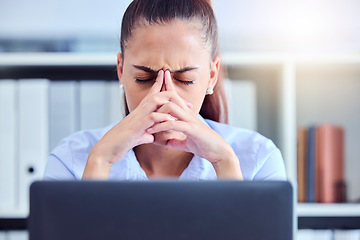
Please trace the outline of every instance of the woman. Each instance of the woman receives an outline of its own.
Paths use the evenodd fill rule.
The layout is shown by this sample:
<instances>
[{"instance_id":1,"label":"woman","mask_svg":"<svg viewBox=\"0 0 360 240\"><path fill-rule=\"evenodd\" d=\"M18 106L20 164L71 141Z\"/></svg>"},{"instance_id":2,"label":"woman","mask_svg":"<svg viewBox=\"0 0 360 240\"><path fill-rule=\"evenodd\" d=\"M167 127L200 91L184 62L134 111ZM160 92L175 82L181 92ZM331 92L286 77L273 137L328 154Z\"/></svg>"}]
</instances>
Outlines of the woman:
<instances>
[{"instance_id":1,"label":"woman","mask_svg":"<svg viewBox=\"0 0 360 240\"><path fill-rule=\"evenodd\" d=\"M121 51L118 55L117 66L119 80L124 89L126 117L119 122L104 129L79 132L62 141L49 157L45 172L45 179L102 179L147 180L151 178L174 177L191 180L236 179L256 180L261 179L286 180L283 160L279 149L268 139L255 132L236 128L220 123L223 111L226 116L226 108L220 79L218 80L220 61L217 55L217 26L213 11L208 1L202 0L134 0L127 9L123 17L121 33Z\"/></svg>"}]
</instances>

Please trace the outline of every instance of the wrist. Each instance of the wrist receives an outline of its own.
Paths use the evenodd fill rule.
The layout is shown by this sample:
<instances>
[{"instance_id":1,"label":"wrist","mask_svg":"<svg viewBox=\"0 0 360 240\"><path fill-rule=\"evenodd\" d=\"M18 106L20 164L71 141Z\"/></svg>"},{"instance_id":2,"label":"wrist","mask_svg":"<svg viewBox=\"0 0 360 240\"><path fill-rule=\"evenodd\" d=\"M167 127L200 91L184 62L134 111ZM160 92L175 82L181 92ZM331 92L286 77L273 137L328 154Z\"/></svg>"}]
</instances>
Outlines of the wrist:
<instances>
[{"instance_id":1,"label":"wrist","mask_svg":"<svg viewBox=\"0 0 360 240\"><path fill-rule=\"evenodd\" d=\"M104 156L93 153L95 152L90 152L87 161L82 178L83 179L104 179L102 180L108 179L113 163L112 162L107 160Z\"/></svg>"},{"instance_id":2,"label":"wrist","mask_svg":"<svg viewBox=\"0 0 360 240\"><path fill-rule=\"evenodd\" d=\"M239 161L236 155L231 147L229 146L230 150L229 148L223 155L224 156L218 160L220 161L212 162L212 164L217 174L218 179L228 179L239 180L243 180L243 178L241 170Z\"/></svg>"}]
</instances>

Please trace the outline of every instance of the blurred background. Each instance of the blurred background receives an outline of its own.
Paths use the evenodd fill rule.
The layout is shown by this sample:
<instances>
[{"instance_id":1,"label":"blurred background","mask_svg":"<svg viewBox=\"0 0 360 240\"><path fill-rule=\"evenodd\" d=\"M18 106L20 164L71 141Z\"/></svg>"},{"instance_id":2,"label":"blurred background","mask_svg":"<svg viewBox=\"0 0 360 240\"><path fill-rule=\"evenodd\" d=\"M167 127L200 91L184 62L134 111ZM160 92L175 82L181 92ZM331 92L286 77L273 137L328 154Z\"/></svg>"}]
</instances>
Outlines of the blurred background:
<instances>
[{"instance_id":1,"label":"blurred background","mask_svg":"<svg viewBox=\"0 0 360 240\"><path fill-rule=\"evenodd\" d=\"M220 32L220 44L223 51L262 52L353 53L360 53L360 1L356 0L300 1L272 0L225 0L227 1L213 0ZM131 0L105 0L101 1L79 0L53 0L49 1L39 0L0 0L0 52L112 52L119 51L119 32L122 15Z\"/></svg>"},{"instance_id":2,"label":"blurred background","mask_svg":"<svg viewBox=\"0 0 360 240\"><path fill-rule=\"evenodd\" d=\"M278 0L212 0L219 27L219 40L226 77L225 87L229 103L230 125L254 130L273 140L283 153L288 178L294 185L297 202L295 213L298 218L298 239L360 240L360 150L359 146L360 96L360 0L304 0L300 1ZM120 51L119 38L122 15L131 0L0 0L0 240L14 240L27 239L25 220L28 213L28 187L33 181L41 179L48 155L64 137L81 130L103 127L122 118L122 95L116 76L116 53ZM331 140L337 143L325 151L336 150L340 155L326 160L328 166L337 166L326 173L337 177L338 185L333 187L338 193L338 199L327 200L314 198L315 178L309 179L315 159L307 154L316 147L308 143L315 140L309 129L321 130L325 125L341 136ZM318 177L319 173L311 174Z\"/></svg>"}]
</instances>

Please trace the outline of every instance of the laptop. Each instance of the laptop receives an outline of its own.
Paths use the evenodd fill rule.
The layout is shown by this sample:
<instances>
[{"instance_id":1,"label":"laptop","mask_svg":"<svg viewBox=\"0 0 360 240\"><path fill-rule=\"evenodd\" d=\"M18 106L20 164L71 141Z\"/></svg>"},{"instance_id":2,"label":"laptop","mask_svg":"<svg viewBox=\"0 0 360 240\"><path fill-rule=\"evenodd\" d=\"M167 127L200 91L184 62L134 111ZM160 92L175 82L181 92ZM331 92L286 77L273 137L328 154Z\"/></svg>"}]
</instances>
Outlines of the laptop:
<instances>
[{"instance_id":1,"label":"laptop","mask_svg":"<svg viewBox=\"0 0 360 240\"><path fill-rule=\"evenodd\" d=\"M132 182L126 181L43 181L32 183L30 190L30 205L29 228L30 240L61 240L84 239L88 240L111 239L140 240L181 240L185 239L208 240L229 240L233 239L256 240L291 240L293 233L293 191L290 183L283 181L274 182L266 181L209 181L191 182L166 180L166 181Z\"/></svg>"}]
</instances>

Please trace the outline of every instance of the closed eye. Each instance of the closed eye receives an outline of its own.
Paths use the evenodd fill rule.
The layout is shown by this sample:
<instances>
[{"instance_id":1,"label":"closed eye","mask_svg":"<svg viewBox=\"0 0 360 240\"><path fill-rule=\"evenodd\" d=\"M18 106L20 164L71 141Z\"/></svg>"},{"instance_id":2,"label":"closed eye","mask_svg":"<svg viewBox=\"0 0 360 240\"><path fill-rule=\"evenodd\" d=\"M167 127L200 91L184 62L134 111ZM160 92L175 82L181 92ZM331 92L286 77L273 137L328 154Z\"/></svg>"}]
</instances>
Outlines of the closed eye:
<instances>
[{"instance_id":1,"label":"closed eye","mask_svg":"<svg viewBox=\"0 0 360 240\"><path fill-rule=\"evenodd\" d=\"M151 78L153 79L135 79L135 82L139 84L143 84L148 83L155 80L156 79ZM174 79L180 83L185 85L189 85L194 83L194 81L188 81L182 80L175 78Z\"/></svg>"},{"instance_id":2,"label":"closed eye","mask_svg":"<svg viewBox=\"0 0 360 240\"><path fill-rule=\"evenodd\" d=\"M149 83L150 82L156 80L152 78L153 79L136 79L135 82L141 84Z\"/></svg>"},{"instance_id":3,"label":"closed eye","mask_svg":"<svg viewBox=\"0 0 360 240\"><path fill-rule=\"evenodd\" d=\"M186 81L175 78L174 79L182 84L187 85L189 85L194 83L194 81Z\"/></svg>"}]
</instances>

